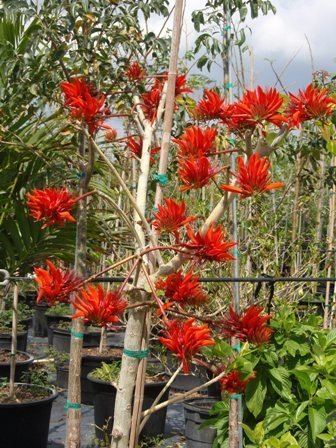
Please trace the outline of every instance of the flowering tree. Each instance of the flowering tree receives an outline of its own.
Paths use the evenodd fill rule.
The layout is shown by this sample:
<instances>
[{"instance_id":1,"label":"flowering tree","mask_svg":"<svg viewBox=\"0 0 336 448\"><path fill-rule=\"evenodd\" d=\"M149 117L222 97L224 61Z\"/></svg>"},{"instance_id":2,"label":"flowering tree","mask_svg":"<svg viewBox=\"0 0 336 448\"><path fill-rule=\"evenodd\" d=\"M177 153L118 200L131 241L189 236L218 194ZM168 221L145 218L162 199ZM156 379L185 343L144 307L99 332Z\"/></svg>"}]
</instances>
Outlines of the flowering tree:
<instances>
[{"instance_id":1,"label":"flowering tree","mask_svg":"<svg viewBox=\"0 0 336 448\"><path fill-rule=\"evenodd\" d=\"M178 359L178 370L188 371L192 362L207 366L214 374L213 382L220 381L222 390L231 394L242 393L254 376L253 371L246 375L233 367L234 355L230 355L226 363L217 363L214 356L219 340L226 339L256 345L267 344L273 335L268 323L271 317L259 307L250 307L238 313L232 309L215 319L207 315L207 305L210 300L199 281L202 272L232 263L239 241L231 240L229 226L225 228L221 222L234 196L243 201L251 197L263 197L271 191L284 187L284 183L272 176L270 157L290 131L311 120L327 121L336 104L326 90L312 85L305 90L284 98L277 90L258 87L245 93L234 102L227 102L221 88L206 89L200 102L190 101L192 90L184 73L176 73L180 23L179 2L176 7L172 52L168 73L165 65L151 67L146 58L132 53L119 76L126 80L121 91L123 101L119 103L116 92L100 87L94 76L75 70L61 83L62 113L67 119L72 132L78 137L78 155L81 169L79 191L74 195L64 187L33 190L26 197L32 218L41 223L42 227L77 225L75 272L60 269L48 261L48 270L36 268L40 300L43 296L49 303L71 301L74 308L68 402L67 447L79 447L79 424L81 335L84 321L105 327L116 322L126 309L128 316L112 436L112 448L134 447L145 420L157 407L142 412L141 399L132 406L133 396L142 397L147 353L152 322L159 318L161 329L159 340ZM89 277L86 263L87 249L87 214L91 213L90 204L96 197L113 208L119 219L125 222L134 241L134 248ZM118 291L108 291L89 284L96 276L121 266L126 279ZM99 163L104 163L111 173L119 195L117 199L100 184L92 180ZM210 185L216 191L207 217L199 216L195 202ZM188 112L189 125L170 142L173 115L182 109ZM119 138L112 119L128 117L125 137ZM228 166L228 155L239 152L237 169L232 172Z\"/></svg>"}]
</instances>

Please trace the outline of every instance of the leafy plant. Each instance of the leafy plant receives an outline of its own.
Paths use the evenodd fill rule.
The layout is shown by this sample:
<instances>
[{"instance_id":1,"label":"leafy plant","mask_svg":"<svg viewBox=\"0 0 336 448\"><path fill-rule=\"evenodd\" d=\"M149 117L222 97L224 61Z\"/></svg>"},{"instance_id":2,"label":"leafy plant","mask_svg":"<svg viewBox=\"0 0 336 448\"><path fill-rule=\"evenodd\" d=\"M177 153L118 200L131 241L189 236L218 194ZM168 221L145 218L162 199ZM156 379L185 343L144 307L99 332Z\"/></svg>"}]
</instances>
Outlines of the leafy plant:
<instances>
[{"instance_id":1,"label":"leafy plant","mask_svg":"<svg viewBox=\"0 0 336 448\"><path fill-rule=\"evenodd\" d=\"M94 370L93 371L90 375L94 378L111 383L112 383L116 382L119 376L120 370L120 362L115 362L108 364L103 362L101 367Z\"/></svg>"}]
</instances>

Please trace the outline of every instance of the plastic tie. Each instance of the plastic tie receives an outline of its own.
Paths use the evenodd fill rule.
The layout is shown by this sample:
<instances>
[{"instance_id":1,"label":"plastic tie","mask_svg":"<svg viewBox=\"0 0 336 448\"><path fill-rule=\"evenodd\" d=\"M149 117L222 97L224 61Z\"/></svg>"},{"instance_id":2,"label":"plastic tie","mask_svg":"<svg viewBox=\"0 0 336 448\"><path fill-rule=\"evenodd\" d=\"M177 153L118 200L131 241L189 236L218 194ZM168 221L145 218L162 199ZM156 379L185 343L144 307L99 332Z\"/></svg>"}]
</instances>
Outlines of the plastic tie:
<instances>
[{"instance_id":1,"label":"plastic tie","mask_svg":"<svg viewBox=\"0 0 336 448\"><path fill-rule=\"evenodd\" d=\"M229 82L225 84L224 87L224 88L228 90L233 88L234 87L233 83Z\"/></svg>"},{"instance_id":2,"label":"plastic tie","mask_svg":"<svg viewBox=\"0 0 336 448\"><path fill-rule=\"evenodd\" d=\"M232 349L238 352L238 354L241 350L241 346L240 343L239 343L232 345Z\"/></svg>"},{"instance_id":3,"label":"plastic tie","mask_svg":"<svg viewBox=\"0 0 336 448\"><path fill-rule=\"evenodd\" d=\"M242 395L237 393L235 394L231 394L230 397L231 399L235 399L237 400L241 398L242 396Z\"/></svg>"},{"instance_id":4,"label":"plastic tie","mask_svg":"<svg viewBox=\"0 0 336 448\"><path fill-rule=\"evenodd\" d=\"M149 353L149 349L135 351L126 349L124 347L123 353L127 356L132 358L141 359L145 358L147 357Z\"/></svg>"},{"instance_id":5,"label":"plastic tie","mask_svg":"<svg viewBox=\"0 0 336 448\"><path fill-rule=\"evenodd\" d=\"M227 31L231 30L231 25L228 25L224 26L224 31Z\"/></svg>"},{"instance_id":6,"label":"plastic tie","mask_svg":"<svg viewBox=\"0 0 336 448\"><path fill-rule=\"evenodd\" d=\"M67 410L70 409L74 409L79 410L81 408L81 404L79 403L71 402L68 400L67 399L65 406L63 407Z\"/></svg>"},{"instance_id":7,"label":"plastic tie","mask_svg":"<svg viewBox=\"0 0 336 448\"><path fill-rule=\"evenodd\" d=\"M84 335L84 333L75 331L76 330L71 329L71 335L78 339L83 339Z\"/></svg>"},{"instance_id":8,"label":"plastic tie","mask_svg":"<svg viewBox=\"0 0 336 448\"><path fill-rule=\"evenodd\" d=\"M235 146L235 139L231 137L229 137L228 139L227 137L227 142L228 140L229 144L233 146L234 144Z\"/></svg>"},{"instance_id":9,"label":"plastic tie","mask_svg":"<svg viewBox=\"0 0 336 448\"><path fill-rule=\"evenodd\" d=\"M168 182L168 178L166 174L153 173L153 180L160 184L162 186L166 186Z\"/></svg>"},{"instance_id":10,"label":"plastic tie","mask_svg":"<svg viewBox=\"0 0 336 448\"><path fill-rule=\"evenodd\" d=\"M154 212L152 213L157 213L158 211L158 207L154 206L152 210Z\"/></svg>"}]
</instances>

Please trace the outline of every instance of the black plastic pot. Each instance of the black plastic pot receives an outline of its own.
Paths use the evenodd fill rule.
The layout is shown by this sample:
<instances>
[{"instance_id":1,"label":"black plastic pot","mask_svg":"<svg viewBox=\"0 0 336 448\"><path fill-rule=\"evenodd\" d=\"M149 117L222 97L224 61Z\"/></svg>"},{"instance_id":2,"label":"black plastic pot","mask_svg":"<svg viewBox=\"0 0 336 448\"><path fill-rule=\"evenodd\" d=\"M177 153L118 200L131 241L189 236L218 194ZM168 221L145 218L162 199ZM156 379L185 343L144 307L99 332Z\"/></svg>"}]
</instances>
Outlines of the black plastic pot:
<instances>
[{"instance_id":1,"label":"black plastic pot","mask_svg":"<svg viewBox=\"0 0 336 448\"><path fill-rule=\"evenodd\" d=\"M34 359L33 356L29 355L28 353L22 352L17 352L19 353L27 355L27 359L23 361L17 361L16 363L15 376L15 381L20 381L23 374L27 372L32 364ZM10 371L10 363L9 361L7 362L0 362L0 378L4 378L9 379Z\"/></svg>"},{"instance_id":2,"label":"black plastic pot","mask_svg":"<svg viewBox=\"0 0 336 448\"><path fill-rule=\"evenodd\" d=\"M56 366L56 378L55 385L62 389L67 389L68 385L69 365L66 363L57 363Z\"/></svg>"},{"instance_id":3,"label":"black plastic pot","mask_svg":"<svg viewBox=\"0 0 336 448\"><path fill-rule=\"evenodd\" d=\"M50 396L46 398L29 402L23 403L0 404L0 419L1 423L0 440L0 448L47 448L50 417L52 403L58 395L55 390L47 388L40 388L50 390ZM28 383L26 387L31 387Z\"/></svg>"},{"instance_id":4,"label":"black plastic pot","mask_svg":"<svg viewBox=\"0 0 336 448\"><path fill-rule=\"evenodd\" d=\"M17 349L21 351L26 351L27 347L27 343L28 331L17 332ZM11 348L11 343L12 337L11 333L0 333L0 348L9 349Z\"/></svg>"},{"instance_id":5,"label":"black plastic pot","mask_svg":"<svg viewBox=\"0 0 336 448\"><path fill-rule=\"evenodd\" d=\"M69 353L70 351L71 333L69 329L65 329L57 328L57 325L51 325L50 328L53 333L52 338L52 344L53 348L60 352L65 353ZM96 331L90 331L84 332L83 345L84 348L93 347L98 347L100 342L101 332L100 330ZM124 332L107 332L107 345L111 347L123 347L123 342Z\"/></svg>"},{"instance_id":6,"label":"black plastic pot","mask_svg":"<svg viewBox=\"0 0 336 448\"><path fill-rule=\"evenodd\" d=\"M24 319L19 321L19 324L23 326L24 329L28 331L28 330L32 323L33 319L31 316L30 318Z\"/></svg>"},{"instance_id":7,"label":"black plastic pot","mask_svg":"<svg viewBox=\"0 0 336 448\"><path fill-rule=\"evenodd\" d=\"M47 320L45 314L45 313L48 309L49 308L47 304L41 304L43 303L39 304L35 304L34 307L33 328L33 332L35 337L46 337L47 335Z\"/></svg>"},{"instance_id":8,"label":"black plastic pot","mask_svg":"<svg viewBox=\"0 0 336 448\"><path fill-rule=\"evenodd\" d=\"M51 346L53 345L53 330L52 326L54 325L57 327L58 324L62 321L71 321L71 317L69 316L64 316L48 314L45 314L46 319L47 323L47 331L48 341L48 345Z\"/></svg>"},{"instance_id":9,"label":"black plastic pot","mask_svg":"<svg viewBox=\"0 0 336 448\"><path fill-rule=\"evenodd\" d=\"M216 430L212 428L200 428L200 425L206 421L209 417L209 412L212 407L217 401L215 398L199 398L191 400L184 403L185 424L185 428L186 448L211 448L216 435Z\"/></svg>"},{"instance_id":10,"label":"black plastic pot","mask_svg":"<svg viewBox=\"0 0 336 448\"><path fill-rule=\"evenodd\" d=\"M94 416L96 437L100 440L106 440L106 437L110 435L112 430L113 424L114 411L116 394L116 390L114 386L107 382L94 378L89 373L88 378L92 385L94 409ZM151 415L140 435L140 439L154 437L164 434L167 409L166 407ZM144 390L143 410L150 408L157 396L165 386L167 382L161 382L157 383L146 383ZM163 395L159 402L167 401L169 394L169 387Z\"/></svg>"},{"instance_id":11,"label":"black plastic pot","mask_svg":"<svg viewBox=\"0 0 336 448\"><path fill-rule=\"evenodd\" d=\"M29 291L26 291L24 295L24 301L29 307L33 307L36 303L37 295L37 291L33 290Z\"/></svg>"}]
</instances>

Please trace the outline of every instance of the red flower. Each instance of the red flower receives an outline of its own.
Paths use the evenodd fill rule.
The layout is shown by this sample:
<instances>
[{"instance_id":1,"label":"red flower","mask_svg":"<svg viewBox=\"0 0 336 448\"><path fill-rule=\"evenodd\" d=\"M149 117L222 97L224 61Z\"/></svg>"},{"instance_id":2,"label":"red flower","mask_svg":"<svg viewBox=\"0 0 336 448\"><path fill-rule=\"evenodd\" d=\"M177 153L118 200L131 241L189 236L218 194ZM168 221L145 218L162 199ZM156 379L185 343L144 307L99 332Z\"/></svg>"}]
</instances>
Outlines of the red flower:
<instances>
[{"instance_id":1,"label":"red flower","mask_svg":"<svg viewBox=\"0 0 336 448\"><path fill-rule=\"evenodd\" d=\"M223 112L224 100L218 93L214 90L205 89L203 98L199 102L196 107L194 111L195 116L200 118L212 120L210 119L216 119L220 118Z\"/></svg>"},{"instance_id":2,"label":"red flower","mask_svg":"<svg viewBox=\"0 0 336 448\"><path fill-rule=\"evenodd\" d=\"M162 89L160 88L153 87L152 89L147 92L143 93L141 96L141 106L145 116L148 120L153 121L154 121L156 117L157 111L161 98L162 93Z\"/></svg>"},{"instance_id":3,"label":"red flower","mask_svg":"<svg viewBox=\"0 0 336 448\"><path fill-rule=\"evenodd\" d=\"M137 141L136 139L132 137L128 137L126 140L126 145L133 155L140 159L141 159L142 155L143 140L141 137L137 137ZM160 147L156 147L151 149L151 153L152 157L154 155L160 151ZM154 160L151 156L151 161L153 162Z\"/></svg>"},{"instance_id":4,"label":"red flower","mask_svg":"<svg viewBox=\"0 0 336 448\"><path fill-rule=\"evenodd\" d=\"M290 94L290 102L287 109L287 114L292 125L297 126L303 122L313 119L322 119L330 116L335 108L336 101L328 95L328 90L324 88L321 89L309 84L305 91L299 90L298 95Z\"/></svg>"},{"instance_id":5,"label":"red flower","mask_svg":"<svg viewBox=\"0 0 336 448\"><path fill-rule=\"evenodd\" d=\"M226 391L230 394L240 394L244 392L248 383L255 378L255 374L250 375L246 379L242 379L242 373L237 370L233 370L219 380L220 385L222 391Z\"/></svg>"},{"instance_id":6,"label":"red flower","mask_svg":"<svg viewBox=\"0 0 336 448\"><path fill-rule=\"evenodd\" d=\"M100 127L107 127L104 124L104 116L109 112L105 105L106 96L102 94L93 93L93 87L82 78L76 78L66 82L62 82L61 86L65 99L65 104L70 110L73 117L86 123L91 134L95 133Z\"/></svg>"},{"instance_id":7,"label":"red flower","mask_svg":"<svg viewBox=\"0 0 336 448\"><path fill-rule=\"evenodd\" d=\"M177 233L180 228L193 221L196 219L195 217L186 215L186 206L184 201L179 203L172 199L165 199L163 205L158 205L158 211L154 215L154 219L152 223L153 227L160 233Z\"/></svg>"},{"instance_id":8,"label":"red flower","mask_svg":"<svg viewBox=\"0 0 336 448\"><path fill-rule=\"evenodd\" d=\"M81 197L73 198L66 188L62 188L58 189L54 188L47 188L43 190L34 189L31 193L27 193L27 204L31 215L35 220L44 222L42 229L56 224L61 226L68 222L76 222L75 218L70 213L75 204Z\"/></svg>"},{"instance_id":9,"label":"red flower","mask_svg":"<svg viewBox=\"0 0 336 448\"><path fill-rule=\"evenodd\" d=\"M72 271L63 271L55 266L51 261L47 260L46 263L48 267L48 270L40 268L33 268L36 276L35 280L39 287L37 299L37 304L43 299L51 306L59 302L65 303L69 302L70 294L76 290L81 282L81 279Z\"/></svg>"},{"instance_id":10,"label":"red flower","mask_svg":"<svg viewBox=\"0 0 336 448\"><path fill-rule=\"evenodd\" d=\"M190 319L183 321L176 319L169 321L163 337L159 338L160 342L169 350L177 356L182 363L184 373L189 373L189 363L194 355L198 353L202 347L215 345L215 343L211 336L211 331L207 325L194 325L195 319Z\"/></svg>"},{"instance_id":11,"label":"red flower","mask_svg":"<svg viewBox=\"0 0 336 448\"><path fill-rule=\"evenodd\" d=\"M233 116L237 119L239 124L253 127L259 124L263 124L264 121L271 123L279 127L286 119L279 111L283 103L283 100L276 89L272 88L264 90L259 86L254 91L247 90L242 99L234 105L234 111Z\"/></svg>"},{"instance_id":12,"label":"red flower","mask_svg":"<svg viewBox=\"0 0 336 448\"><path fill-rule=\"evenodd\" d=\"M238 173L234 173L234 175L237 179L237 186L231 185L222 185L221 189L239 194L244 198L260 193L283 187L284 183L280 182L272 183L269 171L270 167L270 161L265 157L261 157L259 153L254 153L245 164L243 157L237 157Z\"/></svg>"},{"instance_id":13,"label":"red flower","mask_svg":"<svg viewBox=\"0 0 336 448\"><path fill-rule=\"evenodd\" d=\"M174 302L177 302L182 305L192 305L196 306L206 302L208 298L199 281L199 277L191 272L189 272L184 275L180 270L167 276L165 280L161 279L157 281L156 286L158 289L163 290L166 298Z\"/></svg>"},{"instance_id":14,"label":"red flower","mask_svg":"<svg viewBox=\"0 0 336 448\"><path fill-rule=\"evenodd\" d=\"M197 232L196 234L189 226L187 233L189 241L183 246L192 252L194 256L198 257L204 260L221 262L234 260L233 255L228 251L236 245L236 243L227 241L225 233L222 227L212 224L205 233Z\"/></svg>"},{"instance_id":15,"label":"red flower","mask_svg":"<svg viewBox=\"0 0 336 448\"><path fill-rule=\"evenodd\" d=\"M144 78L146 74L146 72L142 66L136 61L129 65L129 67L126 72L126 76L129 80L134 81L142 81Z\"/></svg>"},{"instance_id":16,"label":"red flower","mask_svg":"<svg viewBox=\"0 0 336 448\"><path fill-rule=\"evenodd\" d=\"M117 130L113 128L109 128L111 129L106 130L105 135L105 139L106 141L111 142L115 141L117 137Z\"/></svg>"},{"instance_id":17,"label":"red flower","mask_svg":"<svg viewBox=\"0 0 336 448\"><path fill-rule=\"evenodd\" d=\"M126 301L122 299L117 291L105 291L102 286L98 285L98 286L89 285L85 289L81 290L72 303L77 312L71 318L83 318L85 322L89 322L92 324L104 327L110 324L118 322L121 315L124 311L127 305Z\"/></svg>"},{"instance_id":18,"label":"red flower","mask_svg":"<svg viewBox=\"0 0 336 448\"><path fill-rule=\"evenodd\" d=\"M188 93L192 93L193 90L187 85L186 75L177 75L176 79L175 88L175 97Z\"/></svg>"},{"instance_id":19,"label":"red flower","mask_svg":"<svg viewBox=\"0 0 336 448\"><path fill-rule=\"evenodd\" d=\"M181 182L184 184L180 189L184 191L201 188L208 184L211 179L221 171L220 167L215 169L211 166L210 160L206 157L202 156L203 157L195 158L191 157L185 160L181 160L179 164L178 174Z\"/></svg>"},{"instance_id":20,"label":"red flower","mask_svg":"<svg viewBox=\"0 0 336 448\"><path fill-rule=\"evenodd\" d=\"M222 328L223 332L226 337L234 337L239 339L242 341L247 341L258 345L264 343L268 343L273 332L271 328L266 325L271 316L267 314L262 315L263 307L257 306L250 306L243 312L239 314L234 311L232 307L230 307L229 312L222 322L223 326Z\"/></svg>"},{"instance_id":21,"label":"red flower","mask_svg":"<svg viewBox=\"0 0 336 448\"><path fill-rule=\"evenodd\" d=\"M215 140L217 136L217 130L213 128L208 127L203 129L197 126L188 127L180 137L172 140L179 146L179 151L178 156L188 158L191 156L196 157L206 156L210 154L215 148Z\"/></svg>"}]
</instances>

